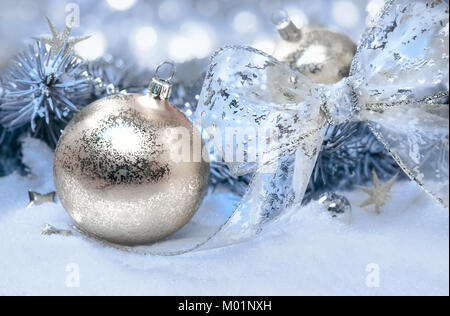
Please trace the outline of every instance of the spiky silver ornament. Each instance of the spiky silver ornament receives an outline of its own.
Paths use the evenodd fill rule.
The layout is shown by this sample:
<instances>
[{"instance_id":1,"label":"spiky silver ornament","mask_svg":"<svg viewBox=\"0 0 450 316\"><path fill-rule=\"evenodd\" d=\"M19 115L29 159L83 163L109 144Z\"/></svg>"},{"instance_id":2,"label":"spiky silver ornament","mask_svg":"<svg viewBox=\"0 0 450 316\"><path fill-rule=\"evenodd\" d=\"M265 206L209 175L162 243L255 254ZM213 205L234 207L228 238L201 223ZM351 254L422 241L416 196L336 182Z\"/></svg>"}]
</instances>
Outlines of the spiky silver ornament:
<instances>
[{"instance_id":1,"label":"spiky silver ornament","mask_svg":"<svg viewBox=\"0 0 450 316\"><path fill-rule=\"evenodd\" d=\"M29 124L34 134L47 141L54 148L61 132L74 113L78 112L85 104L90 93L89 86L87 82L87 73L82 68L82 62L75 57L73 53L65 54L67 42L54 56L52 50L47 48L43 42L37 42L35 46L30 46L29 50L17 56L6 77L6 94L0 101L0 123L9 128L14 129Z\"/></svg>"}]
</instances>

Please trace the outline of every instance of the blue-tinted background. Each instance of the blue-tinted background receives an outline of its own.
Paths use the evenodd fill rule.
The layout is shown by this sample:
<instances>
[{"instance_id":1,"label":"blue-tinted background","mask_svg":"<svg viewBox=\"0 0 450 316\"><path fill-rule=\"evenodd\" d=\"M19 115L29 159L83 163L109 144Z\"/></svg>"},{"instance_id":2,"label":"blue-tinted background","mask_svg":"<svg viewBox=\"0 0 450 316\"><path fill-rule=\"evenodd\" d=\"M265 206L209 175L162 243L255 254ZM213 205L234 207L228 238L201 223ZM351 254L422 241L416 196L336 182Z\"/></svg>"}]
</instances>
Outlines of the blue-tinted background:
<instances>
[{"instance_id":1,"label":"blue-tinted background","mask_svg":"<svg viewBox=\"0 0 450 316\"><path fill-rule=\"evenodd\" d=\"M281 1L267 0L99 0L94 1L82 0L72 1L50 0L1 0L0 5L0 67L4 66L13 55L31 41L30 37L49 34L49 30L44 17L48 16L58 28L62 30L68 15L79 10L79 26L73 27L73 36L92 35L90 39L78 45L77 49L80 55L88 59L92 59L109 54L124 58L128 63L151 67L165 58L180 62L196 57L201 58L210 55L214 49L227 44L241 44L250 45L270 53L278 36L270 18L272 13L279 8L285 8L298 26L305 24L323 25L344 32L357 41L364 28L367 13L382 5L383 0L368 1L364 0L314 0Z\"/></svg>"}]
</instances>

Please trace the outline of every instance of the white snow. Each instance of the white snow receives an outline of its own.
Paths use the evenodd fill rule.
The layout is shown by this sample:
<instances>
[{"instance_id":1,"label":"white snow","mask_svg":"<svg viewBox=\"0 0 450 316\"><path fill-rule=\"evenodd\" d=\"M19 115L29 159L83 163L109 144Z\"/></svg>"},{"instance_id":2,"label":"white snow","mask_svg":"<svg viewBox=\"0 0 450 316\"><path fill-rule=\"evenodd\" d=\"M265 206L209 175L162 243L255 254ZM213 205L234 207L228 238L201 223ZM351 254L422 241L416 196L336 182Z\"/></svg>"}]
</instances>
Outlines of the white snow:
<instances>
[{"instance_id":1,"label":"white snow","mask_svg":"<svg viewBox=\"0 0 450 316\"><path fill-rule=\"evenodd\" d=\"M368 196L358 191L344 193L353 205L353 218L350 224L334 219L320 211L316 202L311 203L291 217L270 225L262 234L249 241L223 248L205 250L174 257L143 256L105 247L93 241L79 236L44 236L40 233L46 223L66 230L72 222L60 204L47 204L26 209L28 203L27 190L32 189L45 193L52 189L51 152L36 141L28 139L24 157L34 174L26 179L15 174L0 179L0 295L143 295L348 295L449 295L449 213L411 182L398 182L393 186L392 200L385 206L381 215L374 214L369 206L363 209L357 207ZM379 287L368 287L366 266L376 264L379 269ZM76 277L79 268L79 285Z\"/></svg>"}]
</instances>

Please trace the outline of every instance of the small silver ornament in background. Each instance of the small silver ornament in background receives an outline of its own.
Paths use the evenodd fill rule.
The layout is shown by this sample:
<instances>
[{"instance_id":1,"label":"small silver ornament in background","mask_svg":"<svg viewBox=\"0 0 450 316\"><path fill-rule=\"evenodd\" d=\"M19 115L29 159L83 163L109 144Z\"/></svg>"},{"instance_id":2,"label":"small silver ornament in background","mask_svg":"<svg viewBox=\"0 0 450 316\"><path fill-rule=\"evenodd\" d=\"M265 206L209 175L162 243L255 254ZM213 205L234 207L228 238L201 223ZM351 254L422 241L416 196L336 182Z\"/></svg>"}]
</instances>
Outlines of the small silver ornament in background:
<instances>
[{"instance_id":1,"label":"small silver ornament in background","mask_svg":"<svg viewBox=\"0 0 450 316\"><path fill-rule=\"evenodd\" d=\"M293 69L299 71L314 82L328 84L335 83L348 76L350 68L356 49L356 44L346 35L321 27L313 27L305 26L299 29L294 24L283 9L274 13L272 17L272 21L277 27L278 32L282 38L276 45L272 55L279 60L287 64Z\"/></svg>"},{"instance_id":2,"label":"small silver ornament in background","mask_svg":"<svg viewBox=\"0 0 450 316\"><path fill-rule=\"evenodd\" d=\"M318 199L318 202L321 206L325 210L334 218L337 218L346 222L350 222L352 218L352 208L350 203L346 197L333 192L327 192L320 195Z\"/></svg>"},{"instance_id":3,"label":"small silver ornament in background","mask_svg":"<svg viewBox=\"0 0 450 316\"><path fill-rule=\"evenodd\" d=\"M207 190L209 179L209 163L200 158L194 161L190 158L178 162L173 159L173 152L179 149L177 129L185 131L191 139L189 150L189 158L193 156L197 146L193 145L195 139L203 149L203 143L200 133L193 125L175 106L168 102L171 86L170 81L160 79L158 75L159 66L146 95L139 94L117 95L101 99L87 106L69 123L60 139L55 152L54 167L55 186L59 197L66 210L81 230L113 243L129 245L146 244L159 240L177 231L189 221L199 208Z\"/></svg>"}]
</instances>

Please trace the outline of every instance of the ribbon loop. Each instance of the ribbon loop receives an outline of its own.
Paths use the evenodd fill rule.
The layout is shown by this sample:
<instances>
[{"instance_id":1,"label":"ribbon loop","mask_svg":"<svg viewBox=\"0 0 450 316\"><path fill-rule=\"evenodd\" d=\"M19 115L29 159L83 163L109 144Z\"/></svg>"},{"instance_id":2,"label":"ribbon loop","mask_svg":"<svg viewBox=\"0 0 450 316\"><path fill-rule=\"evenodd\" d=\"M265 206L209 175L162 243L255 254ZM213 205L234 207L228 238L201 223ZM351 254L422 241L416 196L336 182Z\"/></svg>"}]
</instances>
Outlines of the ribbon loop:
<instances>
[{"instance_id":1,"label":"ribbon loop","mask_svg":"<svg viewBox=\"0 0 450 316\"><path fill-rule=\"evenodd\" d=\"M320 86L313 83L301 74L293 71L287 66L268 55L249 47L234 46L221 49L213 55L205 80L196 113L200 123L208 134L212 135L214 144L230 167L233 174L240 175L258 170L262 172L274 172L269 166L280 157L295 152L304 139L320 130L325 124L325 116L319 112L322 100Z\"/></svg>"}]
</instances>

